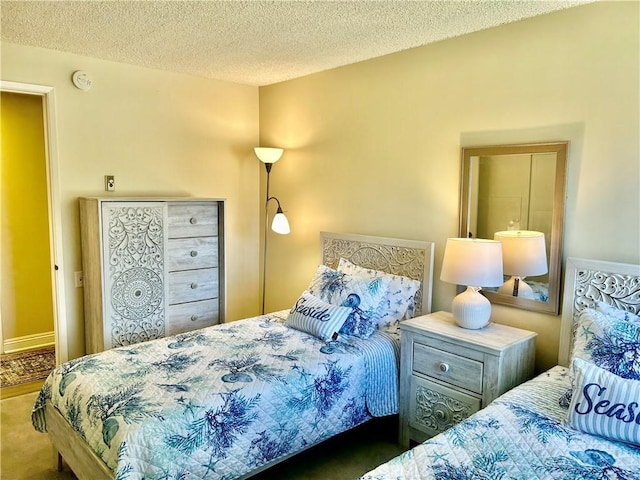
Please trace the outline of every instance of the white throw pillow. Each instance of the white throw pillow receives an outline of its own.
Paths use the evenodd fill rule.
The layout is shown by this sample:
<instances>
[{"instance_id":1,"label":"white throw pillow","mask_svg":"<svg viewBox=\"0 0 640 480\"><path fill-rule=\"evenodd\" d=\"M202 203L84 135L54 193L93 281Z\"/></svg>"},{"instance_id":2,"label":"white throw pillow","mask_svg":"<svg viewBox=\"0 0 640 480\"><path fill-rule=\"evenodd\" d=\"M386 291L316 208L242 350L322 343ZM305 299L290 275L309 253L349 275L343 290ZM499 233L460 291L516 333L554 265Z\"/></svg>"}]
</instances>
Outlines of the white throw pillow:
<instances>
[{"instance_id":1,"label":"white throw pillow","mask_svg":"<svg viewBox=\"0 0 640 480\"><path fill-rule=\"evenodd\" d=\"M312 295L306 290L298 299L288 315L285 325L292 328L309 333L325 341L337 339L338 333L340 329L352 312L351 308L332 305Z\"/></svg>"},{"instance_id":2,"label":"white throw pillow","mask_svg":"<svg viewBox=\"0 0 640 480\"><path fill-rule=\"evenodd\" d=\"M573 360L572 365L574 376L574 387L572 397L567 416L567 423L575 429L588 433L602 436L614 440L640 445L640 381L624 379L593 364L577 358Z\"/></svg>"},{"instance_id":3,"label":"white throw pillow","mask_svg":"<svg viewBox=\"0 0 640 480\"><path fill-rule=\"evenodd\" d=\"M624 310L615 307L615 306L605 303L599 300L596 304L595 309L600 312L607 316L615 318L626 322L630 322L636 325L640 325L640 316Z\"/></svg>"},{"instance_id":4,"label":"white throw pillow","mask_svg":"<svg viewBox=\"0 0 640 480\"><path fill-rule=\"evenodd\" d=\"M377 270L364 268L354 264L347 259L341 258L337 270L367 279L381 279L387 287L388 291L387 297L381 306L380 315L380 319L378 323L378 327L383 330L390 331L396 331L401 320L405 318L412 318L415 312L414 307L414 303L416 294L420 288L421 282L407 277L391 274Z\"/></svg>"}]
</instances>

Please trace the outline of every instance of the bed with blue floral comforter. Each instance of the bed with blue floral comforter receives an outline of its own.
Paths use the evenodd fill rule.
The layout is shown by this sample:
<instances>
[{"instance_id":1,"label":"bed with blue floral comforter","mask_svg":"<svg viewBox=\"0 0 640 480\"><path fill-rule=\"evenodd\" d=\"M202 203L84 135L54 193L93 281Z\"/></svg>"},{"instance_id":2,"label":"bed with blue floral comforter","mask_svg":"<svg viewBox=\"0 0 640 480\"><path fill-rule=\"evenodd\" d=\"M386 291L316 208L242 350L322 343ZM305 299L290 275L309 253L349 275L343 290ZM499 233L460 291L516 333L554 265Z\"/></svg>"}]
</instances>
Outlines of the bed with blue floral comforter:
<instances>
[{"instance_id":1,"label":"bed with blue floral comforter","mask_svg":"<svg viewBox=\"0 0 640 480\"><path fill-rule=\"evenodd\" d=\"M284 326L288 310L91 355L60 365L47 379L35 404L32 419L35 428L46 433L45 403L50 401L112 471L116 479L185 479L189 478L226 479L237 478L364 422L372 417L397 413L399 338L379 331L367 339L341 336L338 341L325 342L311 335Z\"/></svg>"},{"instance_id":2,"label":"bed with blue floral comforter","mask_svg":"<svg viewBox=\"0 0 640 480\"><path fill-rule=\"evenodd\" d=\"M464 480L479 479L514 480L545 479L582 480L610 479L627 480L640 480L640 447L581 432L566 425L567 408L560 405L559 401L570 386L567 368L557 366L530 381L504 394L487 407L445 432L382 465L361 477L362 480L389 480L412 479Z\"/></svg>"}]
</instances>

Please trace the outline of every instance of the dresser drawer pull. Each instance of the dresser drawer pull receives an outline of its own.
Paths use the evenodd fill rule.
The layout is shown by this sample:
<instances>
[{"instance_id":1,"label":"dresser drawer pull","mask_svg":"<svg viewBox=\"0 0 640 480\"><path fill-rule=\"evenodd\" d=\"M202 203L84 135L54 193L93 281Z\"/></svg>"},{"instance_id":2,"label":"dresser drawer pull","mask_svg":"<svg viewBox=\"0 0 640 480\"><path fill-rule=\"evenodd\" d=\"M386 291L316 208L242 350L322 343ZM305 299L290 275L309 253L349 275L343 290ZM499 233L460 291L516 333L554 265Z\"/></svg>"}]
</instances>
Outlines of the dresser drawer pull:
<instances>
[{"instance_id":1,"label":"dresser drawer pull","mask_svg":"<svg viewBox=\"0 0 640 480\"><path fill-rule=\"evenodd\" d=\"M196 217L191 217L189 221L190 223L190 224L194 225L197 224L198 221Z\"/></svg>"},{"instance_id":2,"label":"dresser drawer pull","mask_svg":"<svg viewBox=\"0 0 640 480\"><path fill-rule=\"evenodd\" d=\"M192 289L196 289L198 288L198 284L194 282L190 284L190 288Z\"/></svg>"},{"instance_id":3,"label":"dresser drawer pull","mask_svg":"<svg viewBox=\"0 0 640 480\"><path fill-rule=\"evenodd\" d=\"M192 316L191 314L190 320L194 322L198 320L198 315L194 314Z\"/></svg>"},{"instance_id":4,"label":"dresser drawer pull","mask_svg":"<svg viewBox=\"0 0 640 480\"><path fill-rule=\"evenodd\" d=\"M439 368L442 373L447 372L450 370L450 366L446 363L442 362L439 364Z\"/></svg>"},{"instance_id":5,"label":"dresser drawer pull","mask_svg":"<svg viewBox=\"0 0 640 480\"><path fill-rule=\"evenodd\" d=\"M193 250L190 252L190 256L193 257L197 257L198 253L197 251Z\"/></svg>"}]
</instances>

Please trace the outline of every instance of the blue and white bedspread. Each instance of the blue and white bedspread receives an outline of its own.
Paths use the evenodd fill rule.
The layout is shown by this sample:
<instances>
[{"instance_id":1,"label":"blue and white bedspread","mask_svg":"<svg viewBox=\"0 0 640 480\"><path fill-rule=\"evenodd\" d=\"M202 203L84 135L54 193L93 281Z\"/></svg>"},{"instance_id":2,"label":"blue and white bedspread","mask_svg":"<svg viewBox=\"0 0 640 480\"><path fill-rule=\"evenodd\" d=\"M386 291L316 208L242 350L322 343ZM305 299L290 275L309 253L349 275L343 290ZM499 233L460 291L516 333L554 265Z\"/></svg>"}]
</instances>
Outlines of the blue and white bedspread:
<instances>
[{"instance_id":1,"label":"blue and white bedspread","mask_svg":"<svg viewBox=\"0 0 640 480\"><path fill-rule=\"evenodd\" d=\"M570 385L565 368L557 366L498 398L490 405L444 433L434 437L362 476L363 480L435 479L444 480L491 479L504 480L557 479L590 480L603 479L640 480L640 449L624 443L614 442L575 430L564 424L567 409L559 406L558 400Z\"/></svg>"},{"instance_id":2,"label":"blue and white bedspread","mask_svg":"<svg viewBox=\"0 0 640 480\"><path fill-rule=\"evenodd\" d=\"M284 325L287 310L83 357L59 366L47 379L35 404L32 419L35 428L44 432L47 428L43 406L49 400L113 471L116 479L228 479L240 477L262 466L355 426L374 416L397 413L399 340L379 332L366 340L350 337L328 343Z\"/></svg>"}]
</instances>

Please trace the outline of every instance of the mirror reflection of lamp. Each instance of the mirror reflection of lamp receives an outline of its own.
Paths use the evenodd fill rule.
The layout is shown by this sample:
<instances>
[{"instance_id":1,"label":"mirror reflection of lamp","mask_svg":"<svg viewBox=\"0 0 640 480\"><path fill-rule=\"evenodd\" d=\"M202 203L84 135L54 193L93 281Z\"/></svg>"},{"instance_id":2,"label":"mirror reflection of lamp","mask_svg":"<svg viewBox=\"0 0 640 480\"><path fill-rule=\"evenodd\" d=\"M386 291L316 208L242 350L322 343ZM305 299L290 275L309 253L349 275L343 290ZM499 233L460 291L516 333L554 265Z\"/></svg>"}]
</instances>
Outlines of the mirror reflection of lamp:
<instances>
[{"instance_id":1,"label":"mirror reflection of lamp","mask_svg":"<svg viewBox=\"0 0 640 480\"><path fill-rule=\"evenodd\" d=\"M530 299L535 299L532 288L523 279L527 277L546 274L548 270L546 250L544 233L535 231L521 230L495 232L494 239L502 242L503 262L503 274L512 276L498 289L498 293L505 295Z\"/></svg>"},{"instance_id":2,"label":"mirror reflection of lamp","mask_svg":"<svg viewBox=\"0 0 640 480\"><path fill-rule=\"evenodd\" d=\"M463 238L449 238L446 243L441 273L441 280L448 283L467 286L466 290L455 297L452 302L452 315L454 320L460 327L470 329L482 329L489 323L491 312L491 305L488 299L480 293L481 287L492 287L499 286L503 281L501 246L500 242L492 240Z\"/></svg>"}]
</instances>

